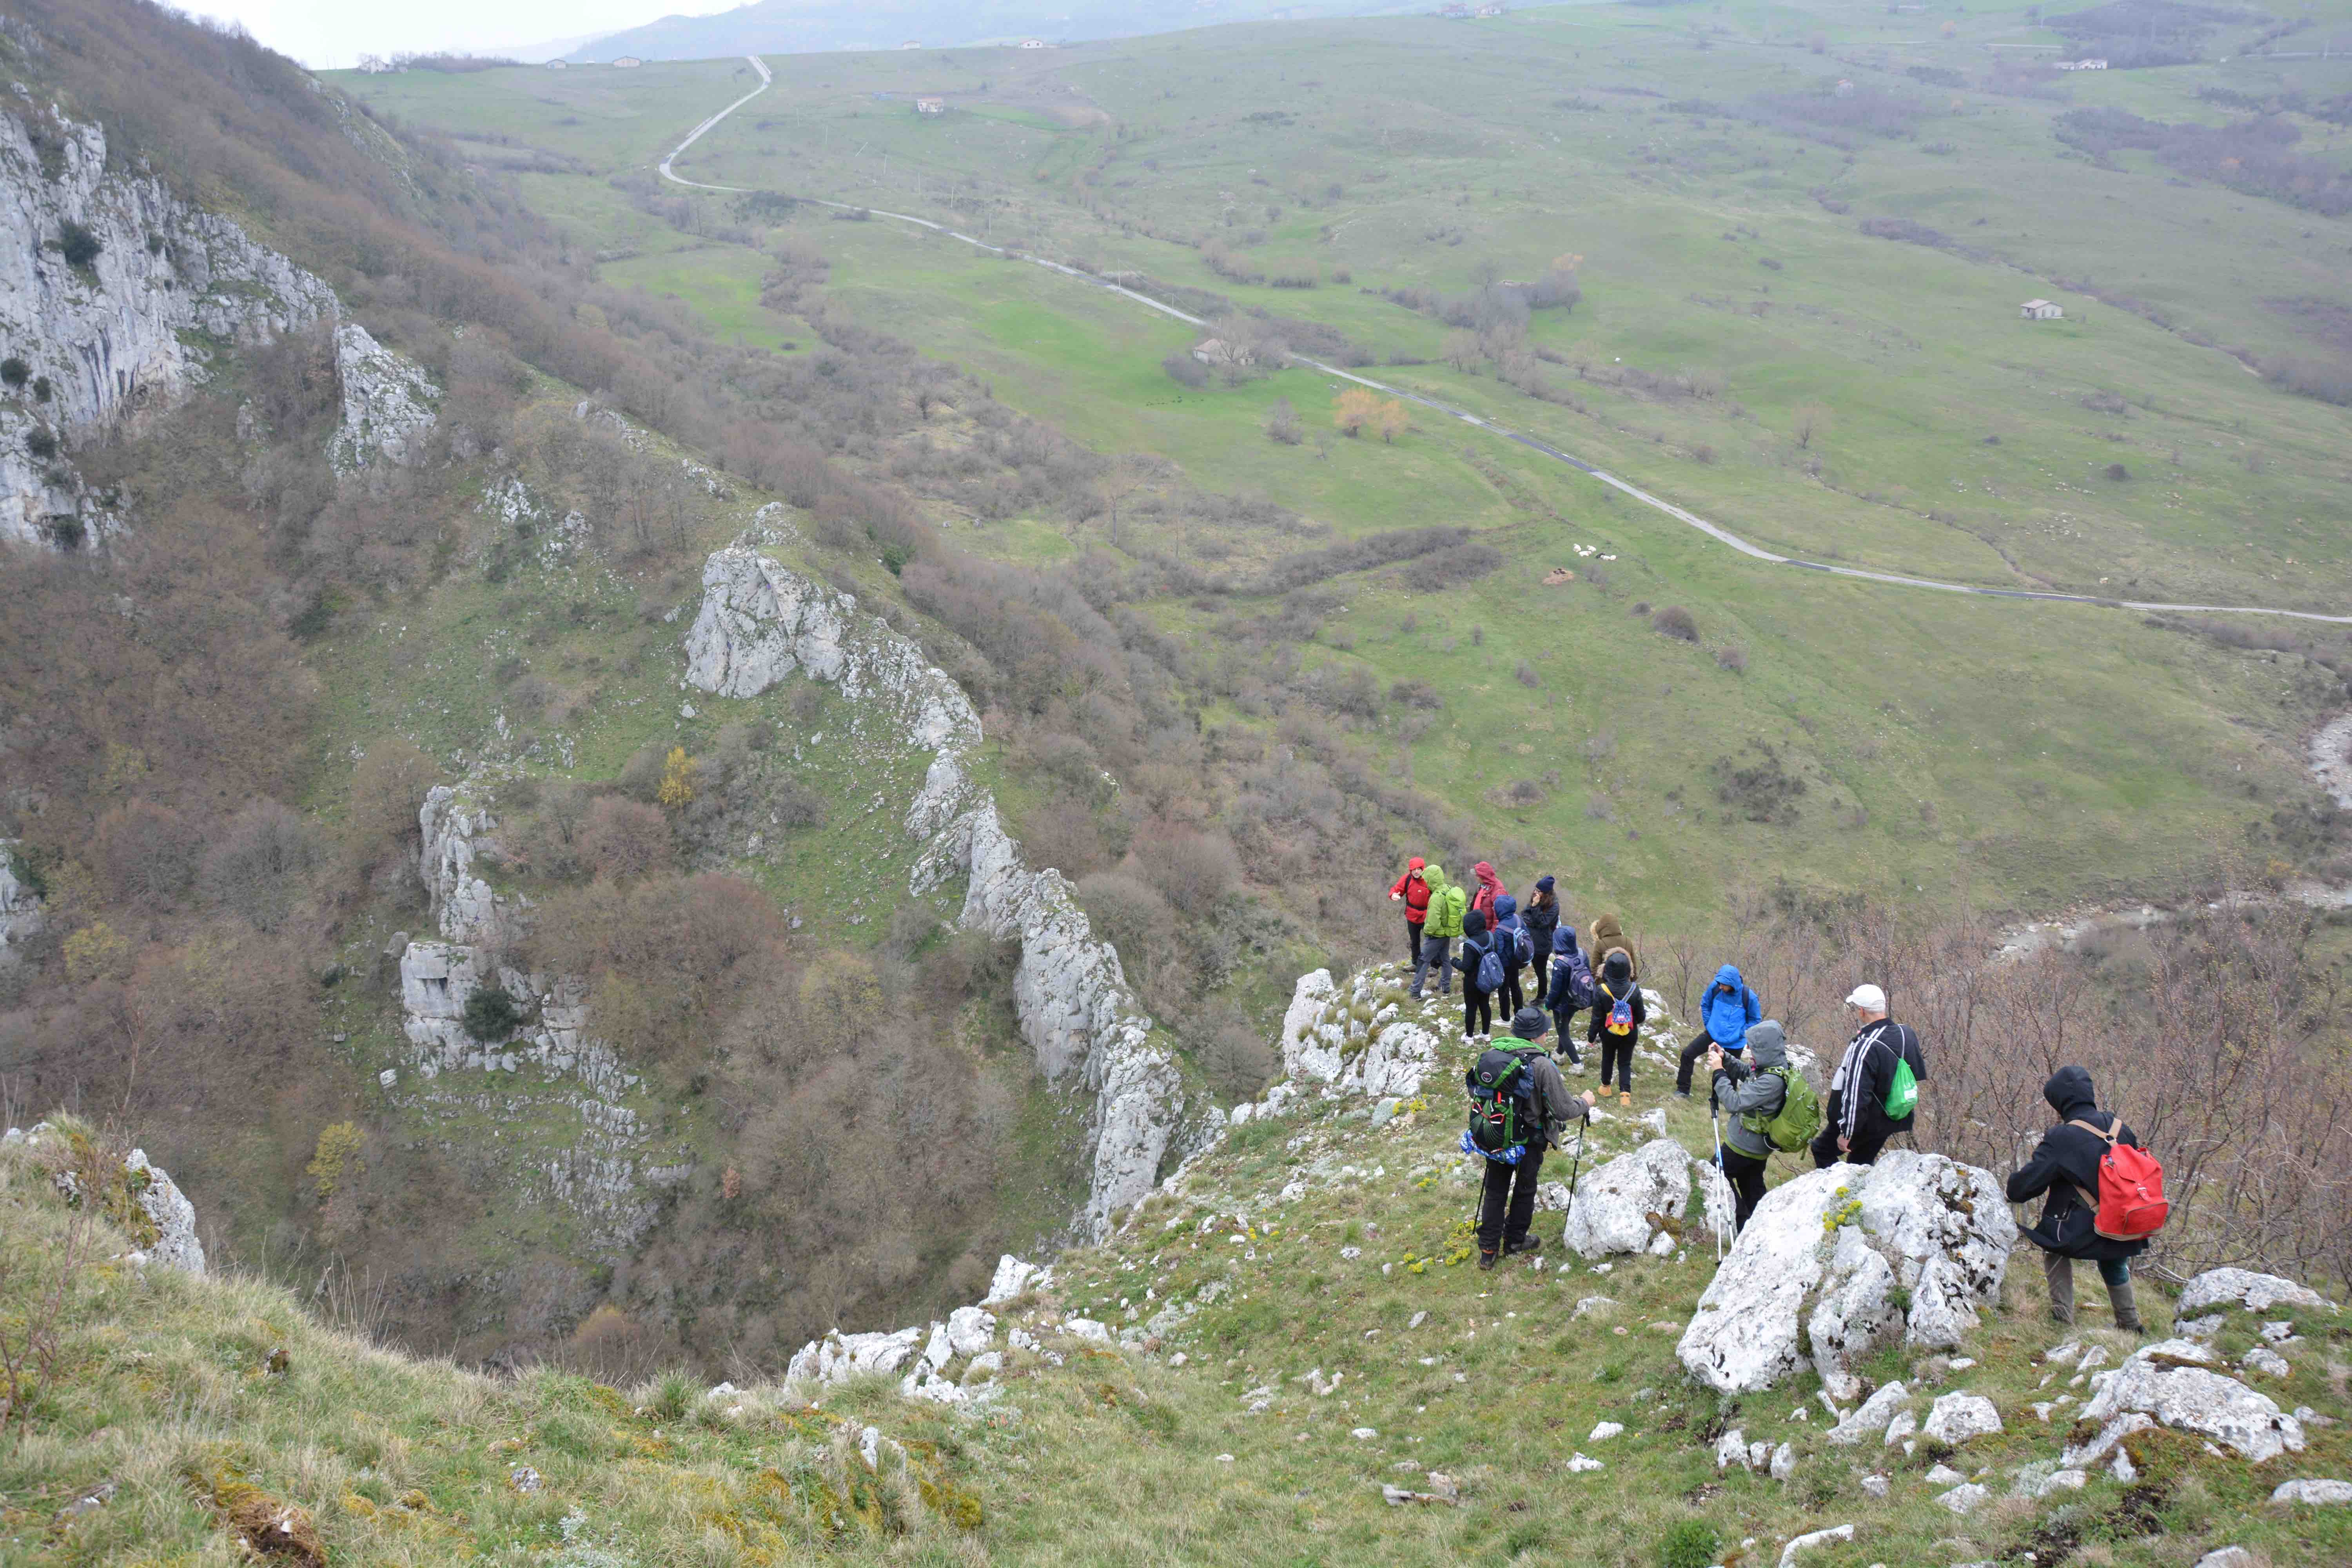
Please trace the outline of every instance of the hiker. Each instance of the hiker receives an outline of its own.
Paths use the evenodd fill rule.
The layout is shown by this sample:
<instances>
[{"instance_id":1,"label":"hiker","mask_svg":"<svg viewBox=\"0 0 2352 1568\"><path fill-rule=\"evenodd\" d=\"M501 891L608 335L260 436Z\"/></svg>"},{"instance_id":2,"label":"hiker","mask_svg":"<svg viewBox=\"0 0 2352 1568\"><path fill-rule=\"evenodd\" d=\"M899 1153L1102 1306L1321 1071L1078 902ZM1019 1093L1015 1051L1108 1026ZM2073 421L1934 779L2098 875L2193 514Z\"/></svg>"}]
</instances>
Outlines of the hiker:
<instances>
[{"instance_id":1,"label":"hiker","mask_svg":"<svg viewBox=\"0 0 2352 1568\"><path fill-rule=\"evenodd\" d=\"M1417 969L1420 963L1423 928L1431 896L1431 888L1424 874L1425 861L1420 856L1410 858L1405 873L1391 886L1390 900L1403 902L1410 955Z\"/></svg>"},{"instance_id":2,"label":"hiker","mask_svg":"<svg viewBox=\"0 0 2352 1568\"><path fill-rule=\"evenodd\" d=\"M1569 1022L1580 1009L1592 1005L1596 994L1592 973L1579 944L1574 922L1563 921L1554 931L1544 1005L1553 1016L1559 1042L1575 1071L1582 1073L1582 1059L1574 1047Z\"/></svg>"},{"instance_id":3,"label":"hiker","mask_svg":"<svg viewBox=\"0 0 2352 1568\"><path fill-rule=\"evenodd\" d=\"M1639 955L1623 931L1619 917L1613 913L1603 913L1594 920L1586 934L1584 949L1590 962L1597 970L1604 968L1611 951L1623 951L1627 956L1631 973L1637 981L1643 969Z\"/></svg>"},{"instance_id":4,"label":"hiker","mask_svg":"<svg viewBox=\"0 0 2352 1568\"><path fill-rule=\"evenodd\" d=\"M1745 1061L1737 1047L1718 1042L1709 1047L1706 1057L1712 1072L1711 1098L1721 1113L1720 1166L1735 1194L1735 1237L1745 1226L1765 1192L1766 1169L1773 1145L1766 1125L1780 1115L1790 1096L1789 1066L1782 1026L1775 1020L1760 1020L1745 1029Z\"/></svg>"},{"instance_id":5,"label":"hiker","mask_svg":"<svg viewBox=\"0 0 2352 1568\"><path fill-rule=\"evenodd\" d=\"M1683 1100L1690 1097L1693 1068L1699 1058L1720 1046L1727 1054L1738 1054L1746 1031L1762 1017L1760 999L1746 984L1738 967L1727 963L1718 970L1700 1006L1702 1029L1681 1051L1675 1093Z\"/></svg>"},{"instance_id":6,"label":"hiker","mask_svg":"<svg viewBox=\"0 0 2352 1568\"><path fill-rule=\"evenodd\" d=\"M1451 994L1450 951L1453 941L1462 935L1467 898L1464 889L1448 882L1440 866L1429 861L1423 866L1423 877L1429 889L1429 901L1421 931L1420 950L1415 962L1411 995L1417 1001L1422 999L1425 976L1434 968L1439 996Z\"/></svg>"},{"instance_id":7,"label":"hiker","mask_svg":"<svg viewBox=\"0 0 2352 1568\"><path fill-rule=\"evenodd\" d=\"M1496 941L1496 951L1504 967L1504 984L1498 996L1507 1016L1515 1016L1526 1002L1520 988L1520 971L1533 959L1517 910L1517 899L1505 892L1495 900L1495 912L1489 922Z\"/></svg>"},{"instance_id":8,"label":"hiker","mask_svg":"<svg viewBox=\"0 0 2352 1568\"><path fill-rule=\"evenodd\" d=\"M1857 985L1844 1002L1857 1028L1831 1080L1827 1120L1811 1147L1818 1169L1838 1163L1872 1164L1889 1138L1912 1129L1918 1085L1926 1079L1924 1055L1915 1030L1889 1020L1885 992L1874 984Z\"/></svg>"},{"instance_id":9,"label":"hiker","mask_svg":"<svg viewBox=\"0 0 2352 1568\"><path fill-rule=\"evenodd\" d=\"M2113 1144L2138 1148L2137 1135L2111 1111L2097 1109L2091 1075L2079 1066L2061 1067L2045 1084L2042 1095L2062 1121L2043 1136L2031 1159L2005 1181L2007 1200L2017 1204L2048 1193L2040 1223L2023 1233L2042 1249L2053 1318L2064 1325L2074 1321L2074 1262L2077 1258L2095 1262L2109 1296L2116 1328L2137 1334L2141 1331L2127 1260L2147 1249L2148 1237L2125 1241L2100 1235L2095 1227L2101 1163Z\"/></svg>"},{"instance_id":10,"label":"hiker","mask_svg":"<svg viewBox=\"0 0 2352 1568\"><path fill-rule=\"evenodd\" d=\"M1473 874L1477 885L1472 896L1470 907L1483 915L1491 926L1495 918L1495 904L1496 898L1504 893L1503 885L1489 862L1482 860L1474 864Z\"/></svg>"},{"instance_id":11,"label":"hiker","mask_svg":"<svg viewBox=\"0 0 2352 1568\"><path fill-rule=\"evenodd\" d=\"M1555 889L1556 878L1548 874L1538 879L1532 892L1520 907L1519 919L1528 934L1538 979L1536 988L1542 991L1540 977L1554 949L1553 937L1562 917Z\"/></svg>"},{"instance_id":12,"label":"hiker","mask_svg":"<svg viewBox=\"0 0 2352 1568\"><path fill-rule=\"evenodd\" d=\"M1473 907L1464 917L1460 953L1451 960L1453 966L1462 972L1464 982L1465 1014L1464 1033L1465 1044L1492 1033L1491 995L1501 984L1501 961L1483 915Z\"/></svg>"},{"instance_id":13,"label":"hiker","mask_svg":"<svg viewBox=\"0 0 2352 1568\"><path fill-rule=\"evenodd\" d=\"M1601 1045L1601 1089L1606 1093L1613 1073L1618 1082L1620 1105L1630 1105L1631 1064L1640 1028L1646 1016L1644 999L1627 950L1622 945L1610 950L1596 986L1588 1029L1588 1043Z\"/></svg>"},{"instance_id":14,"label":"hiker","mask_svg":"<svg viewBox=\"0 0 2352 1568\"><path fill-rule=\"evenodd\" d=\"M1480 1269L1492 1269L1498 1257L1536 1252L1541 1248L1541 1238L1529 1235L1545 1149L1561 1146L1569 1120L1588 1121L1596 1097L1591 1090L1571 1097L1557 1067L1539 1044L1551 1026L1539 1009L1530 1006L1520 1009L1511 1021L1509 1037L1489 1058L1507 1052L1521 1057L1528 1078L1525 1095L1530 1121L1523 1130L1526 1144L1515 1163L1491 1157L1486 1160L1477 1229ZM1482 1058L1481 1070L1493 1065Z\"/></svg>"}]
</instances>

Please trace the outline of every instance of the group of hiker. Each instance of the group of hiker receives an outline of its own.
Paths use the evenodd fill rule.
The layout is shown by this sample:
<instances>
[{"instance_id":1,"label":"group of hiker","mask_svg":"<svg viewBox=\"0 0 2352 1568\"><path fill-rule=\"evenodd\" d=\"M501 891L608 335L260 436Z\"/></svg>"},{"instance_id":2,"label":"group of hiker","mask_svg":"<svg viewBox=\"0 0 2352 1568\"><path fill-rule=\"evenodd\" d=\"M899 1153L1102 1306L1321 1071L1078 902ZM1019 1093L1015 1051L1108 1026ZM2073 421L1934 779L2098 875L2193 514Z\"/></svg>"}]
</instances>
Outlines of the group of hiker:
<instances>
[{"instance_id":1,"label":"group of hiker","mask_svg":"<svg viewBox=\"0 0 2352 1568\"><path fill-rule=\"evenodd\" d=\"M1450 882L1437 865L1415 857L1390 892L1404 907L1416 1001L1433 974L1441 996L1462 976L1465 1043L1487 1046L1465 1076L1471 1110L1462 1148L1486 1162L1477 1224L1479 1268L1491 1270L1501 1257L1540 1251L1541 1238L1530 1234L1544 1154L1564 1146L1570 1122L1586 1123L1614 1081L1620 1105L1631 1105L1633 1050L1647 1020L1638 954L1616 914L1599 915L1582 932L1560 906L1554 875L1539 877L1523 907L1485 860L1473 867L1474 888ZM1843 1002L1853 1032L1829 1079L1826 1105L1790 1060L1785 1032L1734 964L1721 966L1698 1004L1700 1029L1680 1051L1675 1094L1690 1099L1697 1065L1706 1064L1718 1165L1734 1198L1734 1233L1744 1229L1764 1195L1771 1154L1810 1152L1815 1168L1874 1163L1890 1140L1912 1131L1927 1062L1916 1030L1892 1019L1885 989L1870 982L1854 986ZM2005 1185L2011 1203L2045 1198L2042 1220L2024 1234L2042 1250L2053 1318L2074 1322L2073 1263L2079 1258L2097 1264L2119 1329L2139 1331L2127 1259L2144 1251L2166 1216L2160 1169L2118 1117L2097 1107L2089 1073L2068 1066L2049 1079L2042 1094L2062 1120ZM1570 1025L1576 1013L1590 1013L1585 1043L1601 1047L1600 1089L1573 1094L1543 1042L1555 1029L1572 1072L1586 1071ZM1491 1031L1498 1000L1509 1032L1497 1041Z\"/></svg>"}]
</instances>

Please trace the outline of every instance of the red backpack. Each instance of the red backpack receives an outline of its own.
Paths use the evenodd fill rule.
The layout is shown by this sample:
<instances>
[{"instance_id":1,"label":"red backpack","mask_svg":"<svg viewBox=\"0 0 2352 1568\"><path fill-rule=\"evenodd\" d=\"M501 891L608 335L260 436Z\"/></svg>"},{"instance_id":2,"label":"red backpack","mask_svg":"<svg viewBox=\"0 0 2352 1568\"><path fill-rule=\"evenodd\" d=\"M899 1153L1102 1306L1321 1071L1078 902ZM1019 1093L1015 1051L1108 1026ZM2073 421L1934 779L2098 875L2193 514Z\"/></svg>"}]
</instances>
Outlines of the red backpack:
<instances>
[{"instance_id":1,"label":"red backpack","mask_svg":"<svg viewBox=\"0 0 2352 1568\"><path fill-rule=\"evenodd\" d=\"M2078 1119L2070 1122L2104 1140L2109 1147L2100 1161L2097 1193L2078 1186L2076 1190L2095 1210L2094 1227L2096 1235L2108 1239L2128 1241L2144 1239L2162 1228L2168 1219L2168 1203L2164 1194L2162 1168L2158 1160L2143 1149L2117 1143L2116 1122L2105 1131Z\"/></svg>"}]
</instances>

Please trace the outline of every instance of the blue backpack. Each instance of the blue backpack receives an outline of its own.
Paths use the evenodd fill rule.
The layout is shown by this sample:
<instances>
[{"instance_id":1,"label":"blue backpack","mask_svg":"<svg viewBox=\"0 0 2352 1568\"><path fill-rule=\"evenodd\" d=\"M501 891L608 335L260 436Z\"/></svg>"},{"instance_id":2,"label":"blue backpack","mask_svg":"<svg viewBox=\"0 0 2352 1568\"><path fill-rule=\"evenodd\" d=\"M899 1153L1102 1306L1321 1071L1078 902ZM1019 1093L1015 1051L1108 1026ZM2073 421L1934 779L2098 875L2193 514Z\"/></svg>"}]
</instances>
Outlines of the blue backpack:
<instances>
[{"instance_id":1,"label":"blue backpack","mask_svg":"<svg viewBox=\"0 0 2352 1568\"><path fill-rule=\"evenodd\" d=\"M1570 1008L1580 1010L1591 1007L1596 998L1596 988L1591 972L1581 950L1578 948L1563 956L1569 969L1569 983L1566 999Z\"/></svg>"},{"instance_id":2,"label":"blue backpack","mask_svg":"<svg viewBox=\"0 0 2352 1568\"><path fill-rule=\"evenodd\" d=\"M1484 948L1474 948L1479 954L1474 978L1477 989L1483 992L1493 992L1501 989L1506 980L1505 967L1491 940Z\"/></svg>"},{"instance_id":3,"label":"blue backpack","mask_svg":"<svg viewBox=\"0 0 2352 1568\"><path fill-rule=\"evenodd\" d=\"M1511 934L1518 963L1523 966L1531 963L1535 957L1531 934L1517 917L1513 916L1504 929Z\"/></svg>"}]
</instances>

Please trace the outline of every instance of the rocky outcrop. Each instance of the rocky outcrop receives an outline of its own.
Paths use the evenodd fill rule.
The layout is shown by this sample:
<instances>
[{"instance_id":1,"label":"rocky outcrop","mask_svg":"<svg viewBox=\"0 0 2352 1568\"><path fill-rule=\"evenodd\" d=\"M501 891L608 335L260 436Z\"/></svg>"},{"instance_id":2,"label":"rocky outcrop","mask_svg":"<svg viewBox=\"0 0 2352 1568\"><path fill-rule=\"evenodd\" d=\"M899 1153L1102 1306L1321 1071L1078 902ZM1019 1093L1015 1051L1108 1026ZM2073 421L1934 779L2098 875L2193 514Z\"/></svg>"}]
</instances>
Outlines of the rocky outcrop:
<instances>
[{"instance_id":1,"label":"rocky outcrop","mask_svg":"<svg viewBox=\"0 0 2352 1568\"><path fill-rule=\"evenodd\" d=\"M1280 1044L1284 1079L1300 1086L1324 1086L1339 1093L1377 1100L1417 1095L1437 1061L1439 1041L1422 1023L1402 1017L1401 977L1385 965L1355 973L1343 992L1328 969L1317 969L1298 978L1282 1025Z\"/></svg>"},{"instance_id":2,"label":"rocky outcrop","mask_svg":"<svg viewBox=\"0 0 2352 1568\"><path fill-rule=\"evenodd\" d=\"M468 785L442 785L430 789L418 814L423 844L419 866L439 931L451 942L477 942L490 932L499 903L488 883L473 871L478 839L486 837L495 826L494 819Z\"/></svg>"},{"instance_id":3,"label":"rocky outcrop","mask_svg":"<svg viewBox=\"0 0 2352 1568\"><path fill-rule=\"evenodd\" d=\"M1612 1255L1673 1250L1694 1186L1694 1159L1672 1138L1658 1138L1584 1174L1570 1195L1562 1244L1583 1258L1595 1258Z\"/></svg>"},{"instance_id":4,"label":"rocky outcrop","mask_svg":"<svg viewBox=\"0 0 2352 1568\"><path fill-rule=\"evenodd\" d=\"M25 389L6 392L0 412L0 539L56 544L102 534L113 524L109 498L91 494L64 456L36 458L26 444L36 428L67 442L174 402L205 381L217 346L312 326L339 316L338 299L323 280L253 240L235 221L189 205L153 175L110 167L105 131L22 100L0 115L0 338L27 369ZM415 366L349 326L351 352L338 340L347 415L359 411L359 436L338 432L337 449L409 450L430 414L417 400L430 386Z\"/></svg>"},{"instance_id":5,"label":"rocky outcrop","mask_svg":"<svg viewBox=\"0 0 2352 1568\"><path fill-rule=\"evenodd\" d=\"M902 1373L898 1389L902 1397L977 1407L994 1396L993 1384L1004 1363L1004 1352L996 1349L1000 1319L987 1308L1003 1304L1050 1283L1050 1270L1007 1255L1001 1258L991 1291L982 1304L955 1308L944 1321L893 1331L845 1334L835 1331L803 1345L789 1361L784 1379L803 1394L858 1376ZM1016 1326L1006 1338L1010 1350L1037 1352L1058 1363L1057 1353L1045 1351L1034 1337ZM1108 1339L1102 1325L1074 1318L1062 1325L1065 1331L1084 1338Z\"/></svg>"},{"instance_id":6,"label":"rocky outcrop","mask_svg":"<svg viewBox=\"0 0 2352 1568\"><path fill-rule=\"evenodd\" d=\"M703 600L685 639L688 685L725 698L754 699L793 675L833 683L847 700L853 733L933 753L923 783L903 809L904 831L923 845L910 877L910 891L927 894L963 873L968 879L961 924L1022 942L1013 994L1023 1034L1049 1085L1089 1102L1085 1156L1090 1167L1089 1195L1076 1227L1096 1240L1155 1186L1171 1155L1219 1125L1213 1108L1201 1106L1187 1119L1187 1096L1173 1052L1158 1043L1110 945L1097 939L1066 879L1052 868L1031 870L999 819L992 798L971 784L967 759L981 739L979 718L959 686L877 617L859 613L854 595L835 592L739 542L706 561Z\"/></svg>"},{"instance_id":7,"label":"rocky outcrop","mask_svg":"<svg viewBox=\"0 0 2352 1568\"><path fill-rule=\"evenodd\" d=\"M16 840L0 840L0 952L38 931L43 921L42 900L16 876L14 858Z\"/></svg>"},{"instance_id":8,"label":"rocky outcrop","mask_svg":"<svg viewBox=\"0 0 2352 1568\"><path fill-rule=\"evenodd\" d=\"M1677 1354L1694 1376L1724 1393L1757 1392L1811 1364L1821 1372L1826 1388L1853 1387L1852 1363L1871 1346L1896 1336L1916 1350L1953 1349L1976 1321L1977 1308L1995 1300L2017 1231L1995 1177L1942 1156L1899 1150L1867 1168L1841 1164L1798 1177L1768 1194L1732 1247L1678 1343Z\"/></svg>"},{"instance_id":9,"label":"rocky outcrop","mask_svg":"<svg viewBox=\"0 0 2352 1568\"><path fill-rule=\"evenodd\" d=\"M2189 1318L2217 1310L2241 1310L2262 1313L2281 1306L2333 1311L2334 1304L2310 1288L2281 1277L2232 1268L2210 1269L2194 1277L2185 1288L2175 1308L2176 1318Z\"/></svg>"},{"instance_id":10,"label":"rocky outcrop","mask_svg":"<svg viewBox=\"0 0 2352 1568\"><path fill-rule=\"evenodd\" d=\"M433 406L441 391L415 363L379 344L366 330L355 322L344 322L334 333L335 354L341 393L341 421L328 447L331 461L341 474L353 472L379 458L411 466L424 456L425 440L436 423Z\"/></svg>"},{"instance_id":11,"label":"rocky outcrop","mask_svg":"<svg viewBox=\"0 0 2352 1568\"><path fill-rule=\"evenodd\" d=\"M2252 1463L2262 1463L2285 1451L2302 1452L2305 1436L2300 1421L2244 1384L2210 1368L2218 1362L2213 1352L2189 1340L2173 1339L2136 1350L2112 1374L2106 1374L2094 1397L2083 1408L2083 1419L2116 1427L2137 1418L2199 1434ZM2084 1464L2101 1443L2112 1441L2105 1432L2083 1449L2070 1449L2063 1462L2071 1467Z\"/></svg>"},{"instance_id":12,"label":"rocky outcrop","mask_svg":"<svg viewBox=\"0 0 2352 1568\"><path fill-rule=\"evenodd\" d=\"M135 1257L201 1277L207 1271L205 1251L197 1235L194 1207L164 1171L151 1164L142 1149L134 1149L125 1163L135 1203L157 1229L156 1238Z\"/></svg>"}]
</instances>

